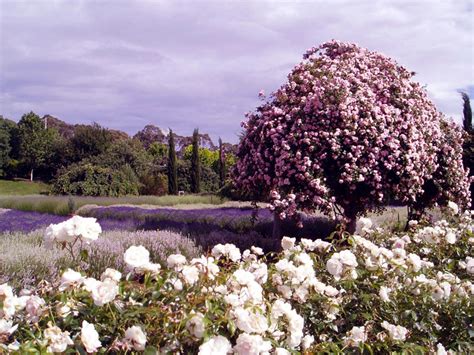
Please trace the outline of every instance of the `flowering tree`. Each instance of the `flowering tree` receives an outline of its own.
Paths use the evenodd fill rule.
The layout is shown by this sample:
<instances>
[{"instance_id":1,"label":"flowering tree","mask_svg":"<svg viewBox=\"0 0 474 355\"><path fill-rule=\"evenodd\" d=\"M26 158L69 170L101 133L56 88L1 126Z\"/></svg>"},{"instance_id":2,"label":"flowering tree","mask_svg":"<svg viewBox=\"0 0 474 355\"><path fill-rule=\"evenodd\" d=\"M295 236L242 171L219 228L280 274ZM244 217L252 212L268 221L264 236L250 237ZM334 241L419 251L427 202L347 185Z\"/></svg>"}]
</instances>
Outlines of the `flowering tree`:
<instances>
[{"instance_id":1,"label":"flowering tree","mask_svg":"<svg viewBox=\"0 0 474 355\"><path fill-rule=\"evenodd\" d=\"M435 197L445 195L465 208L468 204L468 179L461 162L460 141L445 138L440 125L445 124L449 136L457 135L428 98L421 86L411 80L413 74L389 58L351 44L332 41L307 51L302 62L295 66L285 83L266 101L253 112L247 114L248 120L242 124L246 131L239 145L239 160L234 171L234 179L237 187L246 192L259 191L270 198L272 207L282 219L295 214L297 209L311 212L315 210L343 215L349 224L348 229L354 230L356 218L370 211L380 211L392 198L412 206L424 192L427 185L434 184L439 191ZM426 208L440 198L428 198L418 208ZM449 150L450 158L444 156ZM443 191L442 187L452 188ZM443 164L449 164L449 170Z\"/></svg>"}]
</instances>

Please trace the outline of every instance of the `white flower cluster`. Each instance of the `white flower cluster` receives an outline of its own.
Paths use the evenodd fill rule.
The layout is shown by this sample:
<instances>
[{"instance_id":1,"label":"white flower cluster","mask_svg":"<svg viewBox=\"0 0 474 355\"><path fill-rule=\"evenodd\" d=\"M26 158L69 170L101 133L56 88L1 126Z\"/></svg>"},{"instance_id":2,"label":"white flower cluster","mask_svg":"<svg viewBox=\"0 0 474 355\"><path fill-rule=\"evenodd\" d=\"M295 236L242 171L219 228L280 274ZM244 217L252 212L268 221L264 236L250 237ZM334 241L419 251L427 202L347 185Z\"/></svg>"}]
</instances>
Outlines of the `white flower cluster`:
<instances>
[{"instance_id":1,"label":"white flower cluster","mask_svg":"<svg viewBox=\"0 0 474 355\"><path fill-rule=\"evenodd\" d=\"M148 343L170 352L185 352L188 346L202 354L283 354L320 351L322 344L339 344L339 349L383 342L395 346L420 341L419 334L429 341L426 350L443 354L448 353L434 333L426 333L429 327L440 329L446 326L438 318L441 313L448 312L451 318L460 317L461 324L465 322L459 309L472 309L474 261L472 254L472 223L469 215L457 216L462 221L458 228L440 220L431 228L412 225L412 230L392 237L371 228L370 220L363 221L363 236L353 235L346 240L333 242L303 239L298 244L294 238L284 237L281 242L282 252L273 256L274 261L267 262L261 249L253 247L242 252L236 246L229 244L215 246L210 255L189 259L180 254L169 255L164 266L151 262L149 250L142 246L131 246L124 252L124 260L130 272L124 279L118 270L107 268L97 280L70 269L64 272L58 285L50 289L61 293L60 301L53 297L53 301L37 291L23 292L17 297L8 284L0 285L0 349L19 350L21 345L13 340L3 347L1 339L14 339L15 335L34 324L47 324L38 343L50 352L64 352L80 341L84 349L90 353L101 351L144 351ZM108 334L105 326L92 318L82 319L85 303L103 317L117 309L112 318L124 316L123 335ZM147 328L146 324L155 324L155 318L164 315L160 325L167 328L162 332ZM68 328L66 320L76 320L76 328ZM446 235L451 232L456 236L453 244ZM417 318L417 314L427 310L431 313ZM57 321L47 323L54 312ZM163 343L155 345L157 336ZM425 318L430 320L430 324L423 323Z\"/></svg>"},{"instance_id":2,"label":"white flower cluster","mask_svg":"<svg viewBox=\"0 0 474 355\"><path fill-rule=\"evenodd\" d=\"M55 243L74 243L77 239L88 244L93 241L96 241L102 231L100 224L93 217L87 218L76 215L69 219L58 224L52 224L48 226L44 234L44 238L46 245L52 245Z\"/></svg>"}]
</instances>

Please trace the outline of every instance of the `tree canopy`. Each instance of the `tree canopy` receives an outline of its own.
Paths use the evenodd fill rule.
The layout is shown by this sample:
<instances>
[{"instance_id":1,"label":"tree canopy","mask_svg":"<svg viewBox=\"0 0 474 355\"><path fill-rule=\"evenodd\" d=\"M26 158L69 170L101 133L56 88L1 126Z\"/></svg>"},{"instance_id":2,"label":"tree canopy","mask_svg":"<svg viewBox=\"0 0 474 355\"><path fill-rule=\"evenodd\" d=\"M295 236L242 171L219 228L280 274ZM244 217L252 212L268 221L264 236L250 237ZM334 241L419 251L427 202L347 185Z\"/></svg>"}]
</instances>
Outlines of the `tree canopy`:
<instances>
[{"instance_id":1,"label":"tree canopy","mask_svg":"<svg viewBox=\"0 0 474 355\"><path fill-rule=\"evenodd\" d=\"M408 205L414 205L430 180L438 184L453 179L444 185L457 188L440 192L443 196L454 200L464 208L469 204L468 179L461 161L460 141L444 140L442 126L446 120L429 99L421 85L411 80L414 74L387 57L352 44L332 41L306 51L302 62L295 66L285 83L253 112L249 113L243 125L245 132L239 146L238 161L233 175L236 185L244 191L261 191L282 218L296 214L297 209L310 211L319 210L329 213L340 212L354 228L355 218L370 211L382 210L392 197ZM457 174L447 176L440 166L447 163L439 157L450 148L449 167L457 170ZM444 130L455 136L457 128L448 124ZM438 199L429 199L428 204L434 203ZM440 174L434 179L434 173Z\"/></svg>"}]
</instances>

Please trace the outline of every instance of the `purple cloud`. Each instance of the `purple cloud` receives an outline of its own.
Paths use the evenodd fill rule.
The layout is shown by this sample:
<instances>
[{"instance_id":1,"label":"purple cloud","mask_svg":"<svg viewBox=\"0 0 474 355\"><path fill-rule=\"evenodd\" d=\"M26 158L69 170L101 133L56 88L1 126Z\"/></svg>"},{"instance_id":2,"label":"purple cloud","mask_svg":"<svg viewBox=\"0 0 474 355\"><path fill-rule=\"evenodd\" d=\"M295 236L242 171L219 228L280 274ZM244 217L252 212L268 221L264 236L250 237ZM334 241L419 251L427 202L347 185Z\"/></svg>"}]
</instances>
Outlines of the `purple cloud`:
<instances>
[{"instance_id":1,"label":"purple cloud","mask_svg":"<svg viewBox=\"0 0 474 355\"><path fill-rule=\"evenodd\" d=\"M333 38L353 42L388 55L417 73L416 79L427 86L430 96L441 110L459 122L463 107L457 90L467 90L472 94L474 78L472 69L474 62L473 10L471 1L398 1L346 0L306 2L244 1L221 2L209 1L190 2L172 1L42 1L28 2L19 0L0 2L0 114L18 120L23 113L32 110L42 115L48 113L72 123L96 121L107 127L125 130L131 135L149 123L165 128L171 127L181 134L191 134L194 127L236 143L245 111L253 110L258 103L257 93L261 89L271 93L284 82L289 71L301 58L306 49Z\"/></svg>"}]
</instances>

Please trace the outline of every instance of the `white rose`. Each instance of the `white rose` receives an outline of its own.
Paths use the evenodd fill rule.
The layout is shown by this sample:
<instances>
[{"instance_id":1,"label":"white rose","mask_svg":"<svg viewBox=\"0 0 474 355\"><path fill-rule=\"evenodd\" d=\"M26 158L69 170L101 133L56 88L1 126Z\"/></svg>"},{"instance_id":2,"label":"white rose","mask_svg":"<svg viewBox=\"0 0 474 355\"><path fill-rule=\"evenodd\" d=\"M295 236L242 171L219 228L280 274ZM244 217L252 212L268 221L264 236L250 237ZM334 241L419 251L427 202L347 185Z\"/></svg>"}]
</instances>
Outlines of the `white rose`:
<instances>
[{"instance_id":1,"label":"white rose","mask_svg":"<svg viewBox=\"0 0 474 355\"><path fill-rule=\"evenodd\" d=\"M245 333L241 333L237 339L236 344L234 347L234 351L238 354L259 354L263 353L264 354L269 352L272 348L271 342L263 340L263 338L259 335L252 335Z\"/></svg>"},{"instance_id":2,"label":"white rose","mask_svg":"<svg viewBox=\"0 0 474 355\"><path fill-rule=\"evenodd\" d=\"M327 262L326 265L328 272L336 278L336 281L342 275L343 271L343 265L338 258L331 257Z\"/></svg>"},{"instance_id":3,"label":"white rose","mask_svg":"<svg viewBox=\"0 0 474 355\"><path fill-rule=\"evenodd\" d=\"M245 308L239 307L231 312L235 319L236 326L241 330L248 333L264 333L268 329L268 325L267 318L263 315L258 313L254 313L244 309Z\"/></svg>"},{"instance_id":4,"label":"white rose","mask_svg":"<svg viewBox=\"0 0 474 355\"><path fill-rule=\"evenodd\" d=\"M240 270L236 270L233 274L233 278L234 277L237 283L244 286L249 284L250 283L255 281L255 276L250 272L245 270L239 269Z\"/></svg>"},{"instance_id":5,"label":"white rose","mask_svg":"<svg viewBox=\"0 0 474 355\"><path fill-rule=\"evenodd\" d=\"M199 270L194 266L184 266L181 272L186 283L191 286L195 284L199 279Z\"/></svg>"},{"instance_id":6,"label":"white rose","mask_svg":"<svg viewBox=\"0 0 474 355\"><path fill-rule=\"evenodd\" d=\"M170 278L166 281L171 284L176 291L181 291L183 288L183 284L180 279L176 278Z\"/></svg>"},{"instance_id":7,"label":"white rose","mask_svg":"<svg viewBox=\"0 0 474 355\"><path fill-rule=\"evenodd\" d=\"M26 302L25 308L27 313L28 313L28 318L31 322L36 323L38 322L42 314L44 313L45 309L45 303L46 303L41 297L34 295L35 296L30 296Z\"/></svg>"},{"instance_id":8,"label":"white rose","mask_svg":"<svg viewBox=\"0 0 474 355\"><path fill-rule=\"evenodd\" d=\"M62 274L61 279L61 283L59 287L60 292L65 290L65 289L73 287L77 287L81 285L83 283L84 279L80 273L75 271L71 269L68 269Z\"/></svg>"},{"instance_id":9,"label":"white rose","mask_svg":"<svg viewBox=\"0 0 474 355\"><path fill-rule=\"evenodd\" d=\"M373 223L371 219L369 218L363 217L359 219L359 221L361 225L362 230L368 230L372 227Z\"/></svg>"},{"instance_id":10,"label":"white rose","mask_svg":"<svg viewBox=\"0 0 474 355\"><path fill-rule=\"evenodd\" d=\"M291 353L287 350L283 348L280 347L275 349L274 355L290 355Z\"/></svg>"},{"instance_id":11,"label":"white rose","mask_svg":"<svg viewBox=\"0 0 474 355\"><path fill-rule=\"evenodd\" d=\"M305 351L306 350L311 347L315 340L314 336L310 335L305 335L302 340L302 347Z\"/></svg>"},{"instance_id":12,"label":"white rose","mask_svg":"<svg viewBox=\"0 0 474 355\"><path fill-rule=\"evenodd\" d=\"M455 244L457 239L455 233L451 232L447 232L449 233L446 233L445 238L447 243L450 244Z\"/></svg>"},{"instance_id":13,"label":"white rose","mask_svg":"<svg viewBox=\"0 0 474 355\"><path fill-rule=\"evenodd\" d=\"M340 259L343 264L351 267L355 267L358 266L357 259L356 261L356 256L349 250L344 250L339 253L339 257Z\"/></svg>"},{"instance_id":14,"label":"white rose","mask_svg":"<svg viewBox=\"0 0 474 355\"><path fill-rule=\"evenodd\" d=\"M349 332L348 333L345 339L345 345L348 346L357 346L362 342L366 342L367 338L367 335L365 331L365 326L360 326L362 327L353 327L351 331Z\"/></svg>"},{"instance_id":15,"label":"white rose","mask_svg":"<svg viewBox=\"0 0 474 355\"><path fill-rule=\"evenodd\" d=\"M220 336L215 336L211 338L206 342L202 344L199 348L199 355L225 355L231 352L232 348L231 344L228 339L224 337L219 335Z\"/></svg>"},{"instance_id":16,"label":"white rose","mask_svg":"<svg viewBox=\"0 0 474 355\"><path fill-rule=\"evenodd\" d=\"M93 353L97 351L102 345L99 339L99 335L97 331L96 330L94 325L87 322L87 321L83 320L82 324L81 333L81 340L85 348L88 353Z\"/></svg>"},{"instance_id":17,"label":"white rose","mask_svg":"<svg viewBox=\"0 0 474 355\"><path fill-rule=\"evenodd\" d=\"M474 258L468 256L467 258L466 256L466 270L468 274L474 275Z\"/></svg>"},{"instance_id":18,"label":"white rose","mask_svg":"<svg viewBox=\"0 0 474 355\"><path fill-rule=\"evenodd\" d=\"M295 238L283 237L281 241L281 245L283 250L288 250L294 247L295 245L296 240Z\"/></svg>"},{"instance_id":19,"label":"white rose","mask_svg":"<svg viewBox=\"0 0 474 355\"><path fill-rule=\"evenodd\" d=\"M103 306L103 305L113 301L118 293L119 292L119 288L116 282L110 279L106 279L102 282L99 282L96 287L92 289L91 294L92 297L96 306Z\"/></svg>"},{"instance_id":20,"label":"white rose","mask_svg":"<svg viewBox=\"0 0 474 355\"><path fill-rule=\"evenodd\" d=\"M379 291L379 297L385 302L389 302L390 300L389 294L391 291L391 289L385 286L381 286L380 290Z\"/></svg>"},{"instance_id":21,"label":"white rose","mask_svg":"<svg viewBox=\"0 0 474 355\"><path fill-rule=\"evenodd\" d=\"M187 262L186 257L180 254L171 254L173 255L169 255L167 259L167 264L168 268L173 269L176 271L180 271L182 268L186 263Z\"/></svg>"},{"instance_id":22,"label":"white rose","mask_svg":"<svg viewBox=\"0 0 474 355\"><path fill-rule=\"evenodd\" d=\"M453 214L457 215L459 212L459 208L457 204L451 201L449 201L448 204L448 208L450 208L452 210Z\"/></svg>"},{"instance_id":23,"label":"white rose","mask_svg":"<svg viewBox=\"0 0 474 355\"><path fill-rule=\"evenodd\" d=\"M411 253L410 253L407 258L407 263L411 264L414 272L418 272L421 268L422 267L422 263L421 259L418 255Z\"/></svg>"},{"instance_id":24,"label":"white rose","mask_svg":"<svg viewBox=\"0 0 474 355\"><path fill-rule=\"evenodd\" d=\"M60 328L49 323L48 328L44 330L44 337L48 342L48 346L47 351L53 353L61 353L65 351L69 345L73 345L74 343L70 337L68 331L62 332Z\"/></svg>"},{"instance_id":25,"label":"white rose","mask_svg":"<svg viewBox=\"0 0 474 355\"><path fill-rule=\"evenodd\" d=\"M5 335L3 334L10 335L17 329L18 325L13 326L13 322L11 320L1 319L0 320L0 335Z\"/></svg>"},{"instance_id":26,"label":"white rose","mask_svg":"<svg viewBox=\"0 0 474 355\"><path fill-rule=\"evenodd\" d=\"M128 248L124 254L124 260L126 264L133 268L140 268L148 264L151 261L149 260L150 256L149 251L145 247L141 246L132 246Z\"/></svg>"},{"instance_id":27,"label":"white rose","mask_svg":"<svg viewBox=\"0 0 474 355\"><path fill-rule=\"evenodd\" d=\"M112 268L108 268L102 273L101 277L101 281L103 281L108 278L113 280L114 281L119 282L121 279L122 275L119 271Z\"/></svg>"},{"instance_id":28,"label":"white rose","mask_svg":"<svg viewBox=\"0 0 474 355\"><path fill-rule=\"evenodd\" d=\"M204 319L204 315L201 313L197 313L191 317L187 322L186 327L190 334L197 338L202 338L204 334L205 330Z\"/></svg>"},{"instance_id":29,"label":"white rose","mask_svg":"<svg viewBox=\"0 0 474 355\"><path fill-rule=\"evenodd\" d=\"M98 239L98 237L102 231L101 226L97 223L95 218L89 217L82 217L77 215L66 221L66 225L70 228L68 232L71 235L75 237L79 237L87 243L89 243Z\"/></svg>"},{"instance_id":30,"label":"white rose","mask_svg":"<svg viewBox=\"0 0 474 355\"><path fill-rule=\"evenodd\" d=\"M125 332L125 339L131 343L135 351L142 351L145 349L146 343L147 341L146 336L142 329L138 326L133 326L128 328Z\"/></svg>"},{"instance_id":31,"label":"white rose","mask_svg":"<svg viewBox=\"0 0 474 355\"><path fill-rule=\"evenodd\" d=\"M403 341L405 340L409 330L402 326L396 325L391 324L384 320L381 324L382 327L387 330L391 339L397 341Z\"/></svg>"}]
</instances>

